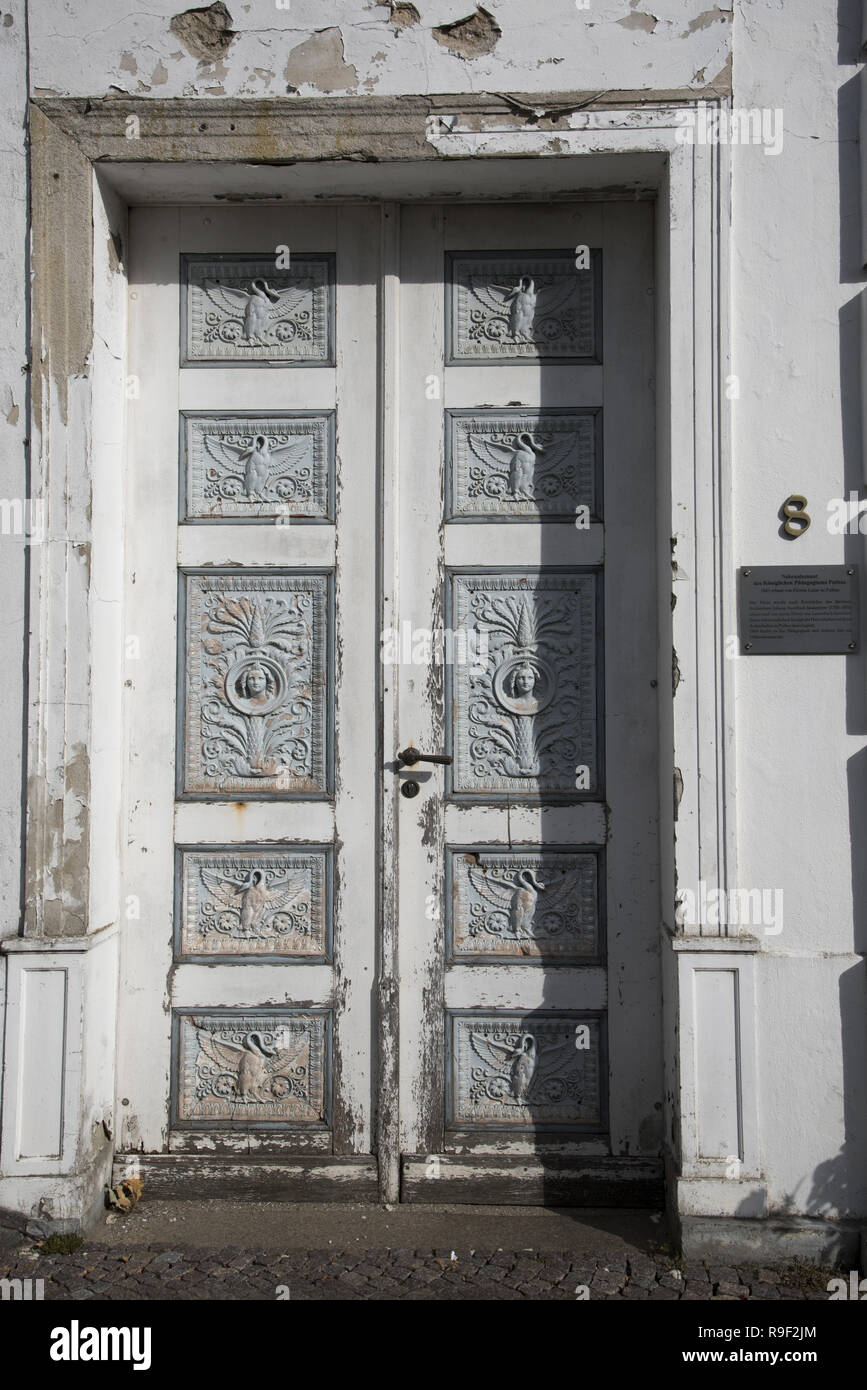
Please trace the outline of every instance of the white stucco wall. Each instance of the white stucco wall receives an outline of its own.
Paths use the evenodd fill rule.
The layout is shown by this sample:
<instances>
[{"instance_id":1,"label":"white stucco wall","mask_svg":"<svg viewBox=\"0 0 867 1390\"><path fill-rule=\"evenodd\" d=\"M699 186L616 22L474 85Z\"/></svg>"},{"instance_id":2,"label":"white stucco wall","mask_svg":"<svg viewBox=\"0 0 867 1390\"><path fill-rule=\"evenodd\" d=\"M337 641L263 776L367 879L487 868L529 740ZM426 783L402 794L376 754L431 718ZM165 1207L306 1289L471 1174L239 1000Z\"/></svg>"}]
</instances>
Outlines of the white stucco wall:
<instances>
[{"instance_id":1,"label":"white stucco wall","mask_svg":"<svg viewBox=\"0 0 867 1390\"><path fill-rule=\"evenodd\" d=\"M736 564L863 562L862 539L828 534L827 501L862 485L858 308L863 282L859 249L857 112L860 6L857 0L735 0L734 8L699 0L590 0L586 10L570 0L489 0L486 8L502 32L487 54L465 58L448 51L430 31L471 14L470 0L417 0L419 23L393 24L389 5L313 0L228 0L235 37L217 60L200 60L168 26L179 0L154 0L144 12L127 0L32 0L30 8L30 84L33 95L180 97L466 92L548 93L599 90L694 91L726 74L733 45L734 107L764 107L783 112L784 144L777 156L751 145L733 149L732 365L741 395L730 403L735 485L730 516ZM757 960L761 1156L772 1207L818 1214L867 1210L867 1001L864 982L867 894L867 698L861 657L737 658L735 706L739 887L784 889L784 925ZM2 496L23 496L25 265L23 108L26 82L23 5L13 0L0 19L2 226L0 261L3 313L0 353ZM0 926L13 932L17 923L22 622L21 546L2 538L0 567L5 603L0 633L5 673L0 740L0 839L13 850L0 857ZM813 523L803 540L787 541L778 536L780 503L792 492L806 494Z\"/></svg>"},{"instance_id":2,"label":"white stucco wall","mask_svg":"<svg viewBox=\"0 0 867 1390\"><path fill-rule=\"evenodd\" d=\"M860 38L858 6L844 7L838 35L838 5L814 0L758 0L737 6L734 35L735 105L782 108L786 141L778 157L751 146L735 150L733 162L733 370L741 380L741 398L732 402L734 464L733 533L737 565L864 562L863 538L828 534L827 502L862 486L859 414L859 300L863 290L858 227L857 75ZM867 1107L864 1094L867 1035L864 952L867 773L863 658L838 656L739 658L736 673L737 703L739 874L743 886L785 889L783 931L766 939L766 955L759 963L761 1154L775 1204L816 1212L867 1207ZM813 525L801 540L779 537L779 506L792 492L807 496Z\"/></svg>"},{"instance_id":3,"label":"white stucco wall","mask_svg":"<svg viewBox=\"0 0 867 1390\"><path fill-rule=\"evenodd\" d=\"M306 96L347 93L389 95L396 93L589 90L605 87L659 89L700 86L713 80L727 64L732 6L708 4L705 0L590 0L586 10L570 0L493 0L485 7L502 32L491 52L468 61L439 44L430 31L473 15L472 0L418 0L421 22L400 28L391 22L389 4L366 4L359 0L291 0L284 9L276 0L233 0L228 6L237 35L224 56L212 62L197 59L169 29L170 18L186 7L175 0L157 0L143 12L125 0L35 0L31 7L33 92L60 95L105 95L113 91L158 97L286 95L288 86Z\"/></svg>"}]
</instances>

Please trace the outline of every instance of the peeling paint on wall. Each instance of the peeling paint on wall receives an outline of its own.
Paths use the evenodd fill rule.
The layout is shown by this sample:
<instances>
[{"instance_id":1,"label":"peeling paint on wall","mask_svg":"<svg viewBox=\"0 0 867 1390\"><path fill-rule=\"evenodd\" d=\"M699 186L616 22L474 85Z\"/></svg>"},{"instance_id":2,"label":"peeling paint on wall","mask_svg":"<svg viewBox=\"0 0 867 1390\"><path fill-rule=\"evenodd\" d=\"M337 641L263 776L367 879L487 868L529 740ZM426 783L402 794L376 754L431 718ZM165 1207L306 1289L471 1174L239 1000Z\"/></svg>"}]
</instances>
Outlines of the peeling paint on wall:
<instances>
[{"instance_id":1,"label":"peeling paint on wall","mask_svg":"<svg viewBox=\"0 0 867 1390\"><path fill-rule=\"evenodd\" d=\"M339 28L333 27L318 31L309 39L292 49L284 69L287 90L296 91L303 85L309 85L324 93L356 90L359 81L357 69L345 61L343 36Z\"/></svg>"},{"instance_id":2,"label":"peeling paint on wall","mask_svg":"<svg viewBox=\"0 0 867 1390\"><path fill-rule=\"evenodd\" d=\"M689 22L681 37L686 37L717 22L730 23L732 18L732 11L723 9L715 5L712 10L707 10Z\"/></svg>"},{"instance_id":3,"label":"peeling paint on wall","mask_svg":"<svg viewBox=\"0 0 867 1390\"><path fill-rule=\"evenodd\" d=\"M628 29L642 30L653 34L659 22L658 17L649 13L637 11L616 21L618 24Z\"/></svg>"}]
</instances>

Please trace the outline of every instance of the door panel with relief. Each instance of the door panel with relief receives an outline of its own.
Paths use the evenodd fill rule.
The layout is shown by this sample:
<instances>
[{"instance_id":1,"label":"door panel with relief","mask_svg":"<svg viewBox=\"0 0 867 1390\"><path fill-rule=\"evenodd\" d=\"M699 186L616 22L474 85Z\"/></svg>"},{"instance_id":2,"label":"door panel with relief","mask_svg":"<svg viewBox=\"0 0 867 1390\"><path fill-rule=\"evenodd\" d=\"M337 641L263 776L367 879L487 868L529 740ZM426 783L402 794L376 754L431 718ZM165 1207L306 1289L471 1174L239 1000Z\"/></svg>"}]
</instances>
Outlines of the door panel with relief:
<instances>
[{"instance_id":1,"label":"door panel with relief","mask_svg":"<svg viewBox=\"0 0 867 1390\"><path fill-rule=\"evenodd\" d=\"M375 968L376 715L372 700L357 698L377 682L377 638L371 534L375 535L379 214L374 208L287 210L142 209L132 213L129 445L127 475L127 644L128 824L125 865L128 900L139 907L123 934L123 1007L119 1067L123 1149L143 1155L173 1153L331 1155L341 1180L375 1181L374 1166L350 1162L373 1151L371 983Z\"/></svg>"},{"instance_id":2,"label":"door panel with relief","mask_svg":"<svg viewBox=\"0 0 867 1390\"><path fill-rule=\"evenodd\" d=\"M662 1097L658 914L657 662L654 525L652 218L650 204L601 203L404 209L402 216L398 612L405 633L432 632L431 661L398 664L400 740L448 756L450 763L401 770L420 784L418 796L399 798L400 1080L404 1195L422 1201L459 1193L469 1156L482 1180L505 1156L550 1155L657 1159Z\"/></svg>"}]
</instances>

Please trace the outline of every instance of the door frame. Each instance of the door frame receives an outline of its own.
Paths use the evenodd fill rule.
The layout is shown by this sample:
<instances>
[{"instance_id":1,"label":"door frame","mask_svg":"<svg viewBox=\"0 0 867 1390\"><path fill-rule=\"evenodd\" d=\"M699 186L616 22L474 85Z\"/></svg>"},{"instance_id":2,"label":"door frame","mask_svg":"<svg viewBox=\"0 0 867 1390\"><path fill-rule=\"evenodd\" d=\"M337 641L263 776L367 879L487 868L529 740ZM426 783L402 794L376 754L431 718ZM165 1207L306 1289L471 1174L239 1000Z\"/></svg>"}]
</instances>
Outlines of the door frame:
<instances>
[{"instance_id":1,"label":"door frame","mask_svg":"<svg viewBox=\"0 0 867 1390\"><path fill-rule=\"evenodd\" d=\"M462 187L474 198L649 196L656 200L657 412L660 687L672 679L672 701L660 701L661 931L664 987L669 1199L676 1213L741 1211L745 1178L759 1191L753 960L762 943L728 928L677 923L676 884L725 888L737 882L734 805L733 664L720 659L724 634L736 631L730 525L731 463L728 414L730 177L728 147L684 141L684 120L698 105L727 106L728 94L714 88L677 93L564 94L567 129L555 114L529 123L519 101L469 96L250 100L40 99L30 104L32 253L31 495L44 502L45 542L29 549L28 598L31 619L26 868L21 935L5 942L4 1002L14 1005L25 963L65 971L70 938L76 940L88 1005L44 1067L58 1079L50 1102L75 1115L55 1166L37 1177L19 1144L16 1078L45 1045L12 1006L7 1015L1 1205L15 1207L54 1190L60 1208L81 1213L98 1203L113 1157L114 1079L104 1021L112 1016L104 961L124 912L119 857L124 811L120 765L123 650L118 605L123 579L123 524L116 461L124 438L125 242L128 204L274 199L349 198L438 200ZM740 1183L727 1183L727 1155L702 1152L696 1119L700 1095L721 1063L732 1074ZM722 1062L693 1049L692 979L697 971L730 976L728 1040ZM387 1044L380 1052L379 1195L385 1201L397 1197L396 1051ZM395 924L384 893L379 998L383 1033L397 1003L389 952ZM384 264L394 264L395 244L384 220ZM397 292L394 275L385 274L383 309ZM107 1137L92 1141L97 1118Z\"/></svg>"}]
</instances>

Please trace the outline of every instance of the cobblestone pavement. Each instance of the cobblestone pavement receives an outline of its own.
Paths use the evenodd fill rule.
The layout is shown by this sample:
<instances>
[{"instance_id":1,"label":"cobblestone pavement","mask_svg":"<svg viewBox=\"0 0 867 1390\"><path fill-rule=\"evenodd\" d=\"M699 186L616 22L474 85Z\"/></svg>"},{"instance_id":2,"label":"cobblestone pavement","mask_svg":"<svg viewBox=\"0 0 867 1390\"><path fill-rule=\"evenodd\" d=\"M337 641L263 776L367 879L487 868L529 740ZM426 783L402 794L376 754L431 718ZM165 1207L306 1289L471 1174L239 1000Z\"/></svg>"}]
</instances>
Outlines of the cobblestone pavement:
<instances>
[{"instance_id":1,"label":"cobblestone pavement","mask_svg":"<svg viewBox=\"0 0 867 1390\"><path fill-rule=\"evenodd\" d=\"M295 1300L576 1300L749 1300L828 1300L827 1283L836 1271L795 1264L771 1268L679 1263L664 1255L623 1255L583 1257L572 1252L484 1250L377 1249L348 1253L259 1250L228 1247L217 1249L128 1246L87 1243L71 1254L46 1253L37 1246L19 1248L0 1256L0 1279L43 1279L45 1300L273 1300L279 1297Z\"/></svg>"}]
</instances>

